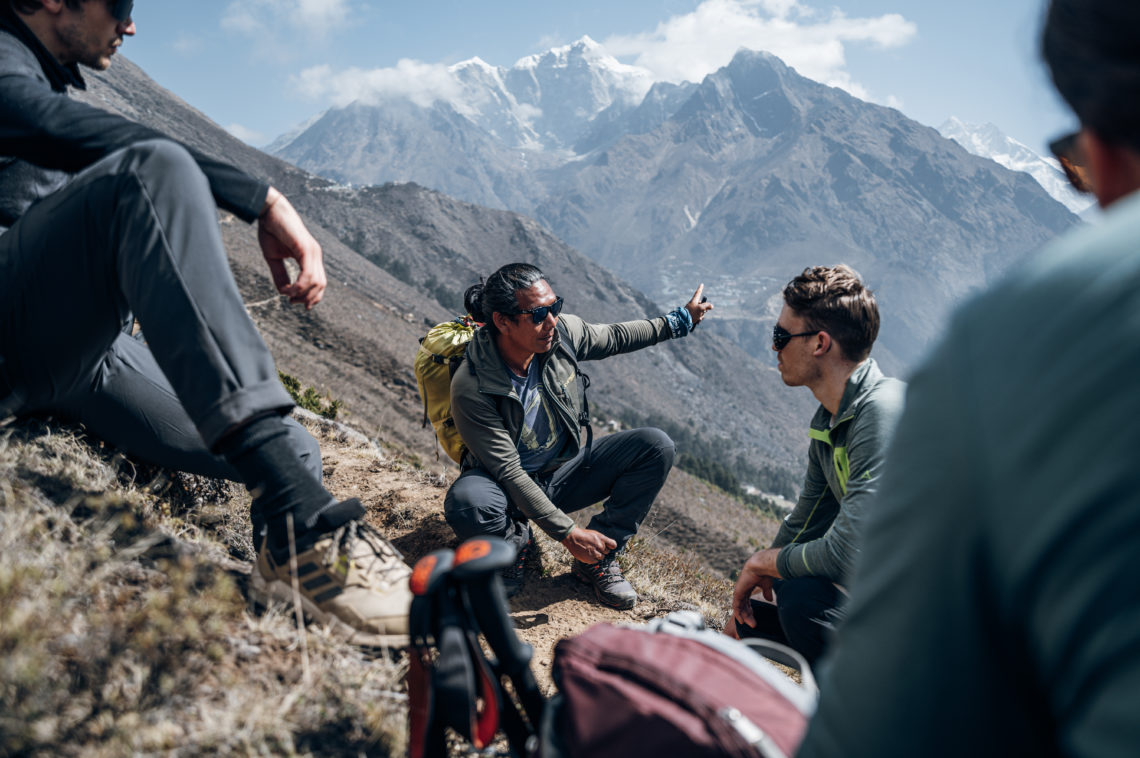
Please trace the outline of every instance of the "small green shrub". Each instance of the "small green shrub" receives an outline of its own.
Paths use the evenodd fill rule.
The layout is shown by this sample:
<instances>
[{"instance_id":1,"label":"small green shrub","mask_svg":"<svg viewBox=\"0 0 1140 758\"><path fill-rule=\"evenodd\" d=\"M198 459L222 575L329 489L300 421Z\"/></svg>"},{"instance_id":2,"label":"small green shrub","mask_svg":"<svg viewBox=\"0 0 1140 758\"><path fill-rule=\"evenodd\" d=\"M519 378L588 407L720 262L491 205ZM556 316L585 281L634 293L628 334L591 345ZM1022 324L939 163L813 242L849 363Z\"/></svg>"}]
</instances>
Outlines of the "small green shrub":
<instances>
[{"instance_id":1,"label":"small green shrub","mask_svg":"<svg viewBox=\"0 0 1140 758\"><path fill-rule=\"evenodd\" d=\"M290 375L277 371L283 385L298 406L330 420L335 420L338 414L343 407L343 401L331 398L326 394L322 396L314 387L302 387L301 381Z\"/></svg>"}]
</instances>

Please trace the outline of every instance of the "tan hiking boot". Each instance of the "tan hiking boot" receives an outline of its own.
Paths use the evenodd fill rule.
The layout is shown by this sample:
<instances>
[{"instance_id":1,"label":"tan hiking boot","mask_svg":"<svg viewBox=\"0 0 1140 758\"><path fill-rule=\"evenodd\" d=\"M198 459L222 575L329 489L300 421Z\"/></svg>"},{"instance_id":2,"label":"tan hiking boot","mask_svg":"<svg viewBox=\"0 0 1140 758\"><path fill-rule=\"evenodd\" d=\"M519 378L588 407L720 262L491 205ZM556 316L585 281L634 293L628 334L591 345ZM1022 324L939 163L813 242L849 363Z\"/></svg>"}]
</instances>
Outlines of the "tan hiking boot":
<instances>
[{"instance_id":1,"label":"tan hiking boot","mask_svg":"<svg viewBox=\"0 0 1140 758\"><path fill-rule=\"evenodd\" d=\"M296 561L299 596L304 613L311 619L328 626L353 644L372 647L401 647L408 644L408 612L412 596L408 584L411 569L406 565L398 551L373 528L360 520L353 520L319 539L315 544L298 555ZM277 565L265 542L259 550L256 569L250 578L253 588L271 599L292 606L294 599L289 563Z\"/></svg>"}]
</instances>

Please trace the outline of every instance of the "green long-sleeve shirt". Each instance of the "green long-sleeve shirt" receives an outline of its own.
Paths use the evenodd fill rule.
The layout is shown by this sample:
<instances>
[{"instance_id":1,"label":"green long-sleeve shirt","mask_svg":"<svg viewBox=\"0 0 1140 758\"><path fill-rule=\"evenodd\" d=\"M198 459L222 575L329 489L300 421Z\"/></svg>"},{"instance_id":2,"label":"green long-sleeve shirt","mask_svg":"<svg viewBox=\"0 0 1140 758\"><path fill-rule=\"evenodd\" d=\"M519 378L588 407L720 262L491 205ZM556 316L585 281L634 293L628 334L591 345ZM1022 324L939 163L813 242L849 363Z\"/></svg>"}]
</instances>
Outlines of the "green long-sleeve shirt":
<instances>
[{"instance_id":1,"label":"green long-sleeve shirt","mask_svg":"<svg viewBox=\"0 0 1140 758\"><path fill-rule=\"evenodd\" d=\"M898 380L884 376L873 359L868 359L857 367L848 381L835 417L821 405L810 423L809 465L801 493L794 509L785 519L771 546L781 548L776 561L781 577L821 576L845 585L860 548L861 535L870 504L876 495L888 444L903 407L905 384Z\"/></svg>"}]
</instances>

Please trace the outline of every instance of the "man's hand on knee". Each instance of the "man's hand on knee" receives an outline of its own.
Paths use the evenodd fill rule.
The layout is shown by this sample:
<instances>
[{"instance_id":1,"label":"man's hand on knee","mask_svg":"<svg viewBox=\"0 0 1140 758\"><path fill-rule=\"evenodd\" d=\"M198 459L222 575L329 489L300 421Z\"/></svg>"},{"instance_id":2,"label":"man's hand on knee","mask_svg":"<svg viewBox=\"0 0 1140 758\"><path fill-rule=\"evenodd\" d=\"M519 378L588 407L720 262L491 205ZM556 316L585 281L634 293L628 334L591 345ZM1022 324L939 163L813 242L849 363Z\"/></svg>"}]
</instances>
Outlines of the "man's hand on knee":
<instances>
[{"instance_id":1,"label":"man's hand on knee","mask_svg":"<svg viewBox=\"0 0 1140 758\"><path fill-rule=\"evenodd\" d=\"M327 282L320 245L308 231L299 215L283 194L271 186L268 192L265 205L258 219L258 239L278 292L289 297L290 302L303 304L310 310L322 299ZM300 266L300 274L295 282L291 282L284 262L290 258L295 259Z\"/></svg>"},{"instance_id":2,"label":"man's hand on knee","mask_svg":"<svg viewBox=\"0 0 1140 758\"><path fill-rule=\"evenodd\" d=\"M575 527L561 543L571 554L574 558L584 563L593 564L601 560L618 546L616 541L597 531Z\"/></svg>"}]
</instances>

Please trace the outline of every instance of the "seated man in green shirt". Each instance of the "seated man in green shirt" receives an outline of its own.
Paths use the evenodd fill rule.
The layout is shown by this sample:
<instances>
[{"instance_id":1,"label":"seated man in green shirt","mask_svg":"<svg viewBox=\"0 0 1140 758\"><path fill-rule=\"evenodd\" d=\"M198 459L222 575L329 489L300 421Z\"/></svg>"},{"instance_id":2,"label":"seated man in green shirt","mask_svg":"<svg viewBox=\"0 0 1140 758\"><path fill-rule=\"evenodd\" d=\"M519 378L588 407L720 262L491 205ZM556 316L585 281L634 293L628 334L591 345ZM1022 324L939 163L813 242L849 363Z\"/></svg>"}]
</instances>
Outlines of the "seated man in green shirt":
<instances>
[{"instance_id":1,"label":"seated man in green shirt","mask_svg":"<svg viewBox=\"0 0 1140 758\"><path fill-rule=\"evenodd\" d=\"M784 290L785 303L773 332L773 348L778 354L778 368L787 386L807 386L821 403L809 427L809 466L800 497L769 549L758 551L744 564L733 593L733 615L725 630L731 636L760 636L790 645L813 663L826 648L827 630L839 619L852 566L859 551L862 527L869 506L875 497L886 449L903 406L904 383L884 376L869 355L881 322L874 297L849 266L809 268L789 283ZM765 601L750 599L759 589Z\"/></svg>"}]
</instances>

